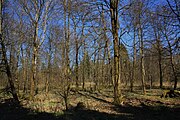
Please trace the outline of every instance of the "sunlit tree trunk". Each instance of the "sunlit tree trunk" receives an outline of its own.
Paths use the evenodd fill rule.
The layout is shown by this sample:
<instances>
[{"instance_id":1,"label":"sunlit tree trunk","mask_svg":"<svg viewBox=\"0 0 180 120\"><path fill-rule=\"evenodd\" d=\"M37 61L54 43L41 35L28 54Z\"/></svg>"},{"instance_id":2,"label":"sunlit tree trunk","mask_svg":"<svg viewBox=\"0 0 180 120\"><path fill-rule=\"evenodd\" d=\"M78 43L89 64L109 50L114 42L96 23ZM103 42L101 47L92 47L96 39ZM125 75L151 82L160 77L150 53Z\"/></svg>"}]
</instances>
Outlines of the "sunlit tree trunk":
<instances>
[{"instance_id":1,"label":"sunlit tree trunk","mask_svg":"<svg viewBox=\"0 0 180 120\"><path fill-rule=\"evenodd\" d=\"M142 89L143 93L146 94L145 81L145 74L144 59L144 47L142 33L142 29L139 24L138 34L140 46L140 67L141 75Z\"/></svg>"},{"instance_id":2,"label":"sunlit tree trunk","mask_svg":"<svg viewBox=\"0 0 180 120\"><path fill-rule=\"evenodd\" d=\"M32 70L31 68L32 72L31 83L30 81L31 85L30 90L30 100L32 100L35 94L35 85L37 72L36 74L37 67L37 63L38 51L37 43L38 35L38 25L37 20L34 24L34 30L33 45L33 49L32 64ZM39 15L36 15L36 19L38 16Z\"/></svg>"},{"instance_id":3,"label":"sunlit tree trunk","mask_svg":"<svg viewBox=\"0 0 180 120\"><path fill-rule=\"evenodd\" d=\"M136 30L134 26L134 34L133 47L133 64L132 77L130 85L131 93L133 90L134 86L134 82L136 78Z\"/></svg>"},{"instance_id":4,"label":"sunlit tree trunk","mask_svg":"<svg viewBox=\"0 0 180 120\"><path fill-rule=\"evenodd\" d=\"M70 0L64 0L64 4L63 2L64 6L64 34L65 42L65 46L64 50L65 49L64 53L65 57L64 64L65 76L67 77L70 71L70 66L69 55L69 51L70 37Z\"/></svg>"},{"instance_id":5,"label":"sunlit tree trunk","mask_svg":"<svg viewBox=\"0 0 180 120\"><path fill-rule=\"evenodd\" d=\"M69 77L70 69L70 61L69 57L70 47L70 18L71 4L71 0L68 0L68 12L67 10L68 14L68 18L66 19L68 19L67 23L68 21L67 28L68 26L67 33L66 46L66 64L67 70L67 74Z\"/></svg>"},{"instance_id":6,"label":"sunlit tree trunk","mask_svg":"<svg viewBox=\"0 0 180 120\"><path fill-rule=\"evenodd\" d=\"M30 99L31 101L34 97L36 91L37 94L38 90L38 87L37 82L38 84L37 77L37 72L38 64L37 66L39 50L43 43L45 39L46 34L47 22L49 10L51 7L52 0L46 0L48 1L40 0L36 1L32 0L29 2L22 0L18 0L19 3L23 10L27 15L28 16L33 29L33 33L32 50L32 55L31 68L31 72L32 74L30 80Z\"/></svg>"},{"instance_id":7,"label":"sunlit tree trunk","mask_svg":"<svg viewBox=\"0 0 180 120\"><path fill-rule=\"evenodd\" d=\"M63 92L63 96L66 108L66 110L68 109L69 101L68 99L70 87L71 87L70 84L71 86L70 79L71 81L70 74L70 65L69 54L70 50L69 52L70 47L69 49L70 45L70 16L71 4L71 0L65 0L63 1L64 11L64 41L65 39L64 43L65 43L63 50L64 48L63 53L64 55L62 57L64 56L63 60L63 64L64 74L65 75L63 83L64 84L63 89L64 89Z\"/></svg>"},{"instance_id":8,"label":"sunlit tree trunk","mask_svg":"<svg viewBox=\"0 0 180 120\"><path fill-rule=\"evenodd\" d=\"M120 75L119 66L120 68L119 61L119 47L118 42L119 44L118 39L118 6L119 0L110 0L110 8L111 18L112 32L113 36L114 52L114 103L116 104L120 104L122 100L121 97L122 99L120 87L119 81L120 83Z\"/></svg>"}]
</instances>

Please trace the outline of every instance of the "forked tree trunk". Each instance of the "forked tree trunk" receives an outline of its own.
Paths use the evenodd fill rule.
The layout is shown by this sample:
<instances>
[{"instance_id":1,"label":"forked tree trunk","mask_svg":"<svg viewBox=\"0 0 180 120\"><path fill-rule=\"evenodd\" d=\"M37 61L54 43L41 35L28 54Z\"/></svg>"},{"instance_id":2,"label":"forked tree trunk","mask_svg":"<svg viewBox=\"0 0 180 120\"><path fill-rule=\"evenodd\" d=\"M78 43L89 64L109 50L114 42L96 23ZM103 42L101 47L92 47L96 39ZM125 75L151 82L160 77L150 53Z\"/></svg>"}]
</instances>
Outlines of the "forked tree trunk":
<instances>
[{"instance_id":1,"label":"forked tree trunk","mask_svg":"<svg viewBox=\"0 0 180 120\"><path fill-rule=\"evenodd\" d=\"M120 104L122 100L121 97L122 99L121 93L120 86L119 82L120 84L120 71L119 66L120 68L119 61L119 47L118 42L119 44L118 39L118 1L120 0L110 0L110 10L111 18L112 32L113 36L114 52L114 103L116 104Z\"/></svg>"}]
</instances>

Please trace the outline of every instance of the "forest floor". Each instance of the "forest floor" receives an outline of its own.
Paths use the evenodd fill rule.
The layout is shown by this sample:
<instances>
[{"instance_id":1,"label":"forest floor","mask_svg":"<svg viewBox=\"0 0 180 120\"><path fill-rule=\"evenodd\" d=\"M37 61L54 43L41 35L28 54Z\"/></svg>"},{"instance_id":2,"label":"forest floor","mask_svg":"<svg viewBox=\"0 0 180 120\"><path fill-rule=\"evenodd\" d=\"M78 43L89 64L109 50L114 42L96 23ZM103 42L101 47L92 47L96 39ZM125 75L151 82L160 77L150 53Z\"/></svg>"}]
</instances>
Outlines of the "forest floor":
<instances>
[{"instance_id":1,"label":"forest floor","mask_svg":"<svg viewBox=\"0 0 180 120\"><path fill-rule=\"evenodd\" d=\"M85 91L81 91L75 92L71 91L69 97L70 109L65 111L65 106L63 98L54 91L47 93L49 94L41 93L36 95L34 100L30 101L25 99L21 99L21 104L14 104L12 99L5 95L0 93L0 120L168 120L170 119L175 120L180 120L180 98L160 98L161 93L162 95L162 90L156 89L147 90L147 95L140 94L142 92L137 90L134 92L123 91L123 103L118 106L113 104L113 96L112 91L108 91L107 89L96 92ZM79 102L84 103L84 109L76 109Z\"/></svg>"}]
</instances>

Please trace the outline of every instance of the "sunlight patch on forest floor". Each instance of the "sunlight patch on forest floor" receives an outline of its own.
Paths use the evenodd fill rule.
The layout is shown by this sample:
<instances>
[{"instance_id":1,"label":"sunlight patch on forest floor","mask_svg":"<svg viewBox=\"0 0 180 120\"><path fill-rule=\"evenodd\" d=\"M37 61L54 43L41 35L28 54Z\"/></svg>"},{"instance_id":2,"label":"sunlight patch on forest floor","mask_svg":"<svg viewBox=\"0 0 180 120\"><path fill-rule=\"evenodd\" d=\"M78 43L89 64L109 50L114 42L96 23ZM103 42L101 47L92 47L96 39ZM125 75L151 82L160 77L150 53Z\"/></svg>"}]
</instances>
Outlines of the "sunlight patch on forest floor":
<instances>
[{"instance_id":1,"label":"sunlight patch on forest floor","mask_svg":"<svg viewBox=\"0 0 180 120\"><path fill-rule=\"evenodd\" d=\"M125 93L123 90L123 105L117 106L113 104L113 96L112 98L113 93L107 92L106 90L96 91L95 92L89 91L83 91L81 90L77 92L70 92L69 100L70 106L70 110L69 112L65 110L65 104L63 98L59 95L54 92L49 92L48 94L44 93L40 93L36 95L33 101L29 101L28 99L21 99L20 109L20 113L23 109L27 110L26 117L38 115L42 113L48 116L51 114L55 116L55 118L58 117L67 117L67 119L75 117L75 119L79 119L76 115L80 116L83 119L90 115L93 119L94 120L104 116L112 119L116 119L124 117L124 119L136 119L143 118L147 116L148 116L149 119L153 115L154 119L159 118L164 118L163 114L168 114L164 116L170 118L174 115L174 118L179 118L180 116L177 116L178 112L180 109L180 99L178 98L160 98L160 95L162 90L153 89L151 90L147 90L147 95L142 95L140 91L130 92L126 91ZM3 94L0 94L1 102L1 106L3 106L10 97L11 96L5 96L8 98L4 98ZM84 105L86 109L80 110L76 109L78 103L80 103L81 101ZM8 113L11 112L11 108L1 108L8 111ZM171 113L167 111L175 111ZM144 112L142 114L138 113L140 112ZM43 116L40 115L42 118ZM1 111L2 112L5 110ZM83 113L80 112L82 111ZM8 116L3 116L6 117Z\"/></svg>"},{"instance_id":2,"label":"sunlight patch on forest floor","mask_svg":"<svg viewBox=\"0 0 180 120\"><path fill-rule=\"evenodd\" d=\"M111 109L114 107L113 102L113 97L108 97L112 95L102 90L100 93L94 92L82 91L76 92L78 93L71 92L71 94L69 98L70 107L74 107L76 106L78 102L83 102L85 105L87 109L103 112L111 114L123 114L121 113L116 112L118 111ZM136 92L132 93L130 92L126 92L123 99L124 103L123 106L131 106L140 107L144 105L151 106L165 106L173 108L174 107L180 107L180 102L179 98L160 98L161 90L158 90L154 89L152 90L148 90L146 95L138 94L141 92ZM21 100L21 104L26 108L29 108L35 111L53 113L62 113L65 109L65 104L63 98L53 92L49 92L48 94L42 93L36 95L34 101L25 100Z\"/></svg>"}]
</instances>

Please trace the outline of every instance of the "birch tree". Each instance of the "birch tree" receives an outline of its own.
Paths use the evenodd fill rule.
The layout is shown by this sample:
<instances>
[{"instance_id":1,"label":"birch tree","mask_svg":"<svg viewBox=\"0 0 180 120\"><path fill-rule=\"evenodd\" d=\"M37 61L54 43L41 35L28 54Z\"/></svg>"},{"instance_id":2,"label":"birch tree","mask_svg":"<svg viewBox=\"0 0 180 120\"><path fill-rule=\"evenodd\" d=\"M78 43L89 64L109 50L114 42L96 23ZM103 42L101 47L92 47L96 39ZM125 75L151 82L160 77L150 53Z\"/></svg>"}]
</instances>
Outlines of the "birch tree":
<instances>
[{"instance_id":1,"label":"birch tree","mask_svg":"<svg viewBox=\"0 0 180 120\"><path fill-rule=\"evenodd\" d=\"M38 58L39 50L45 39L46 30L47 26L48 13L50 9L52 4L52 0L45 1L43 0L36 1L34 0L18 0L19 3L22 8L22 11L25 12L29 19L29 20L33 27L33 32L32 49L32 66L31 71L32 71L30 91L30 99L32 100L35 94L35 89L37 94L37 91L37 71L37 62Z\"/></svg>"}]
</instances>

